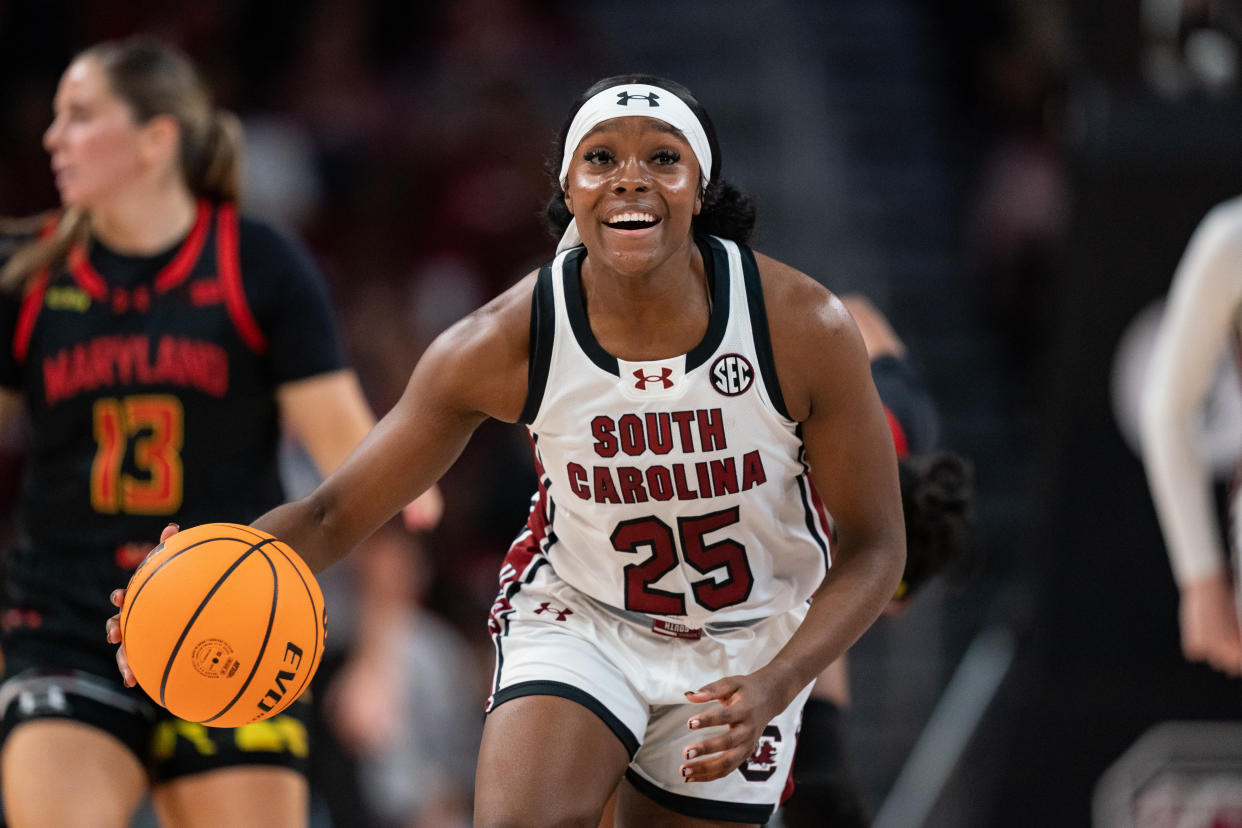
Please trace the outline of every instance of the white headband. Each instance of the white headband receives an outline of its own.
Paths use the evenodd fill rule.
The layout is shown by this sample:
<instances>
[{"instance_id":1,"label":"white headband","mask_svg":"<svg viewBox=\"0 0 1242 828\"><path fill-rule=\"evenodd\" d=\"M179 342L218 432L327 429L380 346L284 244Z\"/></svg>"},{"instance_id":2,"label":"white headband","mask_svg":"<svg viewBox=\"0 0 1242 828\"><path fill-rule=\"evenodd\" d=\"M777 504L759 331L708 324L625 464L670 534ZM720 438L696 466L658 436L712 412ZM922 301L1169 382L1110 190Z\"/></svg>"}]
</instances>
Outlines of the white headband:
<instances>
[{"instance_id":1,"label":"white headband","mask_svg":"<svg viewBox=\"0 0 1242 828\"><path fill-rule=\"evenodd\" d=\"M570 162L583 138L601 122L620 117L649 117L667 123L680 131L689 144L700 166L701 184L705 189L711 174L712 155L705 129L699 119L685 102L674 93L659 87L643 84L623 84L603 90L587 100L575 115L567 132L559 178L562 188L567 184ZM557 253L581 244L575 221L571 220L557 247Z\"/></svg>"}]
</instances>

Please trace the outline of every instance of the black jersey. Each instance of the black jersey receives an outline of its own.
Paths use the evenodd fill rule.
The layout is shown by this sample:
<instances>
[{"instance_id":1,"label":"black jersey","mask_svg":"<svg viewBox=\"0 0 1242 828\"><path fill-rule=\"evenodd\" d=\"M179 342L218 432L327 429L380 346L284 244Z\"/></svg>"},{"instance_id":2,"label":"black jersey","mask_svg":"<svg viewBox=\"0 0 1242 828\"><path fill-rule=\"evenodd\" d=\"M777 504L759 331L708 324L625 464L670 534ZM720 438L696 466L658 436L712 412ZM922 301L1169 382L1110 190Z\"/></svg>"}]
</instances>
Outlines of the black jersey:
<instances>
[{"instance_id":1,"label":"black jersey","mask_svg":"<svg viewBox=\"0 0 1242 828\"><path fill-rule=\"evenodd\" d=\"M871 373L890 425L898 457L930 451L938 445L940 433L940 420L935 404L921 376L909 362L894 355L885 355L870 361Z\"/></svg>"},{"instance_id":2,"label":"black jersey","mask_svg":"<svg viewBox=\"0 0 1242 828\"><path fill-rule=\"evenodd\" d=\"M25 394L32 430L19 503L19 547L8 561L9 605L27 613L8 616L39 624L56 623L38 608L51 595L79 603L73 613L101 643L103 621L111 612L107 592L123 584L169 520L187 526L212 521L248 522L285 499L278 475L279 423L275 391L279 384L339 369L342 363L325 287L306 254L289 239L258 222L239 218L232 207L201 204L189 236L165 254L139 258L119 255L95 242L88 253L74 248L60 272L36 274L21 297L7 300L0 322L0 385Z\"/></svg>"}]
</instances>

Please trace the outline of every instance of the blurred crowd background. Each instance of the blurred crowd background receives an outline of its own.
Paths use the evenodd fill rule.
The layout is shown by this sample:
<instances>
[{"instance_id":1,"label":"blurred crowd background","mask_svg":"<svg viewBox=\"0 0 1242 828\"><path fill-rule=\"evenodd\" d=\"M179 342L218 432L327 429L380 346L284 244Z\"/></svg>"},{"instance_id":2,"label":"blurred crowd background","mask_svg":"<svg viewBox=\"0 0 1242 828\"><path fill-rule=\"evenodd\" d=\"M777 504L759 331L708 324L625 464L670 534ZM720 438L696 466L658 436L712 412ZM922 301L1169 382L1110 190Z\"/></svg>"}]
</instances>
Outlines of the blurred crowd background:
<instances>
[{"instance_id":1,"label":"blurred crowd background","mask_svg":"<svg viewBox=\"0 0 1242 828\"><path fill-rule=\"evenodd\" d=\"M968 561L921 596L903 617L881 620L854 648L849 732L852 760L879 823L898 827L1090 825L1101 782L1137 740L1161 722L1229 722L1242 713L1238 684L1183 662L1178 649L1175 592L1129 428L1141 389L1142 318L1159 303L1192 228L1212 203L1242 191L1242 101L1238 91L1242 12L1225 0L463 0L413 3L400 0L0 0L0 215L30 214L57 204L41 140L58 76L78 49L99 40L147 30L180 44L203 68L221 104L241 115L248 133L244 209L288 228L309 244L331 284L350 358L379 414L394 403L423 347L440 331L551 257L554 245L540 218L551 185L544 164L573 99L596 79L625 71L647 71L688 84L714 118L723 149L723 175L755 196L760 214L753 246L810 274L837 292L863 291L890 317L942 406L944 442L976 464L979 530ZM523 429L487 423L442 483L447 505L443 525L423 537L394 528L382 537L384 577L408 598L409 616L388 689L372 701L373 720L340 725L326 706L325 737L337 743L316 776L315 824L465 825L474 749L492 661L485 623L502 554L522 523L535 482ZM347 562L324 574L337 656L326 661L317 694L341 693L360 576ZM314 483L291 445L288 477L295 493ZM20 455L6 449L2 494L8 502Z\"/></svg>"}]
</instances>

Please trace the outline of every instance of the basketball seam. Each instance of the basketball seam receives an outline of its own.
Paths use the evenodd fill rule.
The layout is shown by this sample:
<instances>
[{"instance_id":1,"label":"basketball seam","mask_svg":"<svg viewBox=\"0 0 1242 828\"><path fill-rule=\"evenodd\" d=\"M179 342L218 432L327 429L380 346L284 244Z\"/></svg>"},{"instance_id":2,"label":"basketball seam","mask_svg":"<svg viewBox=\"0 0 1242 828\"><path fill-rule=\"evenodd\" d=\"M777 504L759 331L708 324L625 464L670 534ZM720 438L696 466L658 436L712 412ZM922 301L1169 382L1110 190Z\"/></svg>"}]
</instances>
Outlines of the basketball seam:
<instances>
[{"instance_id":1,"label":"basketball seam","mask_svg":"<svg viewBox=\"0 0 1242 828\"><path fill-rule=\"evenodd\" d=\"M226 706L213 716L202 720L201 723L205 724L215 720L229 711L237 702L248 688L258 670L270 639L275 618L278 599L279 579L271 560L264 554L261 547L278 541L270 536L253 545L249 551L259 551L271 570L273 579L272 598L268 621L263 640L249 674L235 696Z\"/></svg>"},{"instance_id":2,"label":"basketball seam","mask_svg":"<svg viewBox=\"0 0 1242 828\"><path fill-rule=\"evenodd\" d=\"M167 682L179 652L192 626L204 610L209 602L225 581L260 544L252 544L242 553L235 560L224 572L204 597L189 619L184 625L178 639L167 658L160 685L160 704L167 707L165 701ZM226 536L216 536L196 543L182 550L179 554L205 543L222 540L238 541L239 539Z\"/></svg>"},{"instance_id":3,"label":"basketball seam","mask_svg":"<svg viewBox=\"0 0 1242 828\"><path fill-rule=\"evenodd\" d=\"M128 627L128 622L134 611L141 593L161 569L183 554L200 545L221 539L238 540L234 538L213 537L198 541L172 554L165 560L159 563L147 576L138 587L129 603L129 608L126 613L122 627L122 642ZM152 555L156 554L164 544L160 544L156 549L152 550Z\"/></svg>"},{"instance_id":4,"label":"basketball seam","mask_svg":"<svg viewBox=\"0 0 1242 828\"><path fill-rule=\"evenodd\" d=\"M241 540L234 538L227 538L227 536L218 536L196 542L173 554L150 571L139 585L129 604L128 610L123 610L124 614L122 626L122 641L124 641L125 633L128 627L128 620L136 605L138 597L157 572L170 562L189 550L204 543L222 539ZM202 524L202 526L223 526L247 531L256 537L265 538L273 537L261 531L247 525L227 523ZM161 542L148 553L148 558L157 555L161 549L165 547L166 542ZM144 568L146 558L135 571L135 576Z\"/></svg>"},{"instance_id":5,"label":"basketball seam","mask_svg":"<svg viewBox=\"0 0 1242 828\"><path fill-rule=\"evenodd\" d=\"M320 637L321 615L322 607L316 607L314 596L299 567L290 558L283 548L279 546L272 547L285 558L299 578L307 594L315 621L315 650L310 664L316 665L321 654L319 651L326 646L326 641L321 643ZM315 671L311 670L307 673L297 691L276 712L281 712L300 696ZM268 554L267 550L262 550L264 556Z\"/></svg>"}]
</instances>

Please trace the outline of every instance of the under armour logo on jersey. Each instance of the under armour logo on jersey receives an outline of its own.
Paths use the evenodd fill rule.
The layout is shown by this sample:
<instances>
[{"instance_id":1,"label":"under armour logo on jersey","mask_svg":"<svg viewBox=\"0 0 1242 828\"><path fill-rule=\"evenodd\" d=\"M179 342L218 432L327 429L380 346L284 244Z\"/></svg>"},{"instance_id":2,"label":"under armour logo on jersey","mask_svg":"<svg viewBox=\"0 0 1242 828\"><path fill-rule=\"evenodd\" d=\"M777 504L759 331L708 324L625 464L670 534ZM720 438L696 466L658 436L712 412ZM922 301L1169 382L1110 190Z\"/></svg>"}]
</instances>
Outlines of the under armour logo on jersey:
<instances>
[{"instance_id":1,"label":"under armour logo on jersey","mask_svg":"<svg viewBox=\"0 0 1242 828\"><path fill-rule=\"evenodd\" d=\"M671 378L672 370L670 367L662 367L659 374L647 374L641 369L634 370L633 374L636 378L635 387L639 390L646 390L648 383L660 382L663 389L669 389L675 384Z\"/></svg>"},{"instance_id":2,"label":"under armour logo on jersey","mask_svg":"<svg viewBox=\"0 0 1242 828\"><path fill-rule=\"evenodd\" d=\"M745 763L738 768L739 772L749 781L754 782L766 781L775 773L778 767L779 744L781 740L780 729L775 725L768 725L764 730L755 749Z\"/></svg>"},{"instance_id":3,"label":"under armour logo on jersey","mask_svg":"<svg viewBox=\"0 0 1242 828\"><path fill-rule=\"evenodd\" d=\"M549 602L542 602L539 607L535 610L535 614L552 613L556 613L556 621L565 621L568 616L574 614L572 610L568 608L560 609L551 606Z\"/></svg>"},{"instance_id":4,"label":"under armour logo on jersey","mask_svg":"<svg viewBox=\"0 0 1242 828\"><path fill-rule=\"evenodd\" d=\"M634 100L646 100L649 107L658 107L659 94L653 92L648 94L631 94L625 90L618 92L618 104L622 106L628 106L629 101Z\"/></svg>"},{"instance_id":5,"label":"under armour logo on jersey","mask_svg":"<svg viewBox=\"0 0 1242 828\"><path fill-rule=\"evenodd\" d=\"M742 394L750 388L754 378L754 370L746 358L737 354L728 354L720 357L713 363L710 373L712 385L720 393L727 396L736 396Z\"/></svg>"}]
</instances>

